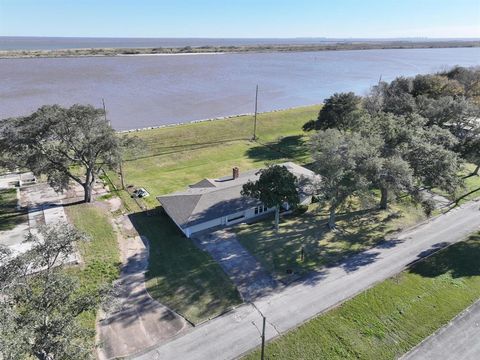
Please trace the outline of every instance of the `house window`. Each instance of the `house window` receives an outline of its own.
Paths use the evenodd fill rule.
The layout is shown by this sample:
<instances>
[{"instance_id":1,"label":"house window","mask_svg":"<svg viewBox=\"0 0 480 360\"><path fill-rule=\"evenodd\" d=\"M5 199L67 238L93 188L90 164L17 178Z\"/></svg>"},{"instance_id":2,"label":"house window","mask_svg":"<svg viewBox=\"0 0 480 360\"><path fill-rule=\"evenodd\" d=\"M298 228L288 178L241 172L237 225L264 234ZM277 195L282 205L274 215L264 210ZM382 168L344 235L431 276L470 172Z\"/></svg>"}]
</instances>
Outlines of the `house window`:
<instances>
[{"instance_id":1,"label":"house window","mask_svg":"<svg viewBox=\"0 0 480 360\"><path fill-rule=\"evenodd\" d=\"M254 211L255 215L259 214L263 214L262 213L267 211L269 209L265 206L257 206L259 207L255 207Z\"/></svg>"}]
</instances>

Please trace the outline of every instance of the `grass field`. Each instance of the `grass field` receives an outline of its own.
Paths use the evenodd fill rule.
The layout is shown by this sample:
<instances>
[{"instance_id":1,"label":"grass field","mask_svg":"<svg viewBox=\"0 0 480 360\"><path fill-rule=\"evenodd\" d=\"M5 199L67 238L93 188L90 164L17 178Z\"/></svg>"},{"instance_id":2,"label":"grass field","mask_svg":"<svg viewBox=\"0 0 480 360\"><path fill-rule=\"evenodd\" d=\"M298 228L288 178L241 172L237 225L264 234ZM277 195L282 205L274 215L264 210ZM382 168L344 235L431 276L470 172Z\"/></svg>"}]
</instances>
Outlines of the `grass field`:
<instances>
[{"instance_id":1,"label":"grass field","mask_svg":"<svg viewBox=\"0 0 480 360\"><path fill-rule=\"evenodd\" d=\"M146 284L150 295L196 324L220 314L241 302L239 295L234 286L218 264L207 254L197 249L191 241L183 236L172 222L165 216L140 214L131 214L131 219L139 233L148 237L150 241L150 264Z\"/></svg>"},{"instance_id":2,"label":"grass field","mask_svg":"<svg viewBox=\"0 0 480 360\"><path fill-rule=\"evenodd\" d=\"M17 211L17 204L16 189L2 189L0 192L0 231L13 229L17 225L27 221L27 216L25 211Z\"/></svg>"},{"instance_id":3,"label":"grass field","mask_svg":"<svg viewBox=\"0 0 480 360\"><path fill-rule=\"evenodd\" d=\"M379 284L332 310L310 321L266 345L266 359L300 359L304 360L331 359L369 359L373 360L396 359L445 324L480 297L480 234L476 234L466 241L452 246L417 264L396 276ZM248 360L260 359L260 351L256 350L244 358Z\"/></svg>"},{"instance_id":4,"label":"grass field","mask_svg":"<svg viewBox=\"0 0 480 360\"><path fill-rule=\"evenodd\" d=\"M91 290L97 289L103 284L109 284L119 277L120 256L115 233L109 220L108 215L101 208L88 204L65 206L68 217L74 226L88 235L90 240L79 245L79 249L84 263L83 269L75 268L70 270L73 274L79 278L81 288ZM81 319L83 324L93 329L95 325L95 312L89 312L82 315Z\"/></svg>"},{"instance_id":5,"label":"grass field","mask_svg":"<svg viewBox=\"0 0 480 360\"><path fill-rule=\"evenodd\" d=\"M261 114L258 117L257 134L259 138L257 142L250 141L253 131L253 116L242 116L225 120L198 123L139 132L135 133L145 144L143 151L127 157L123 167L127 183L146 188L153 196L145 199L149 208L158 206L155 196L179 190L205 177L217 177L230 174L232 167L237 166L244 170L261 167L268 161L283 161L291 158L301 163L307 161L309 156L303 144L305 140L301 127L307 121L317 117L320 106L309 106L295 109ZM114 175L110 177L118 184L118 178Z\"/></svg>"},{"instance_id":6,"label":"grass field","mask_svg":"<svg viewBox=\"0 0 480 360\"><path fill-rule=\"evenodd\" d=\"M385 239L387 234L415 224L424 219L425 215L420 207L415 207L407 202L400 201L390 205L389 210L382 211L374 209L345 212L339 214L337 222L338 231L334 232L327 230L328 214L324 211L319 211L317 204L311 205L306 213L296 216L290 216L283 219L278 234L273 229L273 220L269 219L249 225L243 224L235 228L239 241L262 263L265 268L276 275L278 279L287 281L295 278L302 274L320 267L332 265L345 258L355 253L363 251L374 246ZM301 259L301 248L304 248L304 260ZM293 271L292 275L287 275L287 269L289 273Z\"/></svg>"}]
</instances>

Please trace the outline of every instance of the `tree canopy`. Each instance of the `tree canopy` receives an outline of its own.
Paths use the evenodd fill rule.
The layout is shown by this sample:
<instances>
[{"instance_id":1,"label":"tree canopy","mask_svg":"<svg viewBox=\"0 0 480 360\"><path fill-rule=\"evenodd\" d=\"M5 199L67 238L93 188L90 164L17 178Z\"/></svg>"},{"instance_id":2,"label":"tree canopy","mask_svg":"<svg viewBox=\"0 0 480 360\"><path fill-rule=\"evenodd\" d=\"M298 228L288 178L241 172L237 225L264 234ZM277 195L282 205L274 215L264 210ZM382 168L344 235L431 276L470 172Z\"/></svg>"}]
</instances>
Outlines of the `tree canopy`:
<instances>
[{"instance_id":1,"label":"tree canopy","mask_svg":"<svg viewBox=\"0 0 480 360\"><path fill-rule=\"evenodd\" d=\"M121 158L120 151L122 144L122 139L118 136L104 117L104 111L88 105L74 105L69 108L64 108L57 105L48 105L40 108L29 116L7 119L0 122L0 149L10 168L26 168L30 170L36 175L46 175L50 185L58 191L68 189L70 179L84 187L84 199L86 203L92 201L92 186L103 168L116 168Z\"/></svg>"},{"instance_id":2,"label":"tree canopy","mask_svg":"<svg viewBox=\"0 0 480 360\"><path fill-rule=\"evenodd\" d=\"M356 96L352 91L347 93L337 93L326 99L319 113L318 118L315 124L315 129L322 130L333 128L344 131L355 126L361 114L361 97Z\"/></svg>"},{"instance_id":3,"label":"tree canopy","mask_svg":"<svg viewBox=\"0 0 480 360\"><path fill-rule=\"evenodd\" d=\"M31 250L14 257L6 249L0 250L0 287L1 291L0 302L0 351L4 359L21 359L33 357L43 360L68 359L88 359L92 357L92 338L95 332L81 326L76 317L83 312L96 308L105 292L94 292L80 291L78 279L66 272L64 268L68 258L75 250L75 243L86 240L85 236L68 225L40 228L38 235L30 234L26 241L33 244Z\"/></svg>"},{"instance_id":4,"label":"tree canopy","mask_svg":"<svg viewBox=\"0 0 480 360\"><path fill-rule=\"evenodd\" d=\"M260 175L258 180L254 182L250 181L243 185L242 195L254 198L260 200L263 204L269 208L275 208L276 213L275 220L275 227L278 232L279 220L279 211L281 206L285 203L294 208L299 203L298 180L295 175L290 172L285 166L275 165L270 165L259 171Z\"/></svg>"}]
</instances>

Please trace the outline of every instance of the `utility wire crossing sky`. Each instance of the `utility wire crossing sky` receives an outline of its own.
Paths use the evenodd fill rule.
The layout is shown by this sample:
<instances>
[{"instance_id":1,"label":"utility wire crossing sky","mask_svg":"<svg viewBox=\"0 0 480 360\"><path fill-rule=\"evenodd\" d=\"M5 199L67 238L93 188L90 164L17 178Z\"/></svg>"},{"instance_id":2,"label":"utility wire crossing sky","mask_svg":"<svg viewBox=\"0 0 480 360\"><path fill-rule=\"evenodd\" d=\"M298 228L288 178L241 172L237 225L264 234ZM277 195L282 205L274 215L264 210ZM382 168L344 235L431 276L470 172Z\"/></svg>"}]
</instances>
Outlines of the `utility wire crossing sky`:
<instances>
[{"instance_id":1,"label":"utility wire crossing sky","mask_svg":"<svg viewBox=\"0 0 480 360\"><path fill-rule=\"evenodd\" d=\"M141 37L162 37L267 38L311 37L364 38L430 37L439 38L465 38L480 37L480 0L279 0L80 0L0 0L0 36Z\"/></svg>"}]
</instances>

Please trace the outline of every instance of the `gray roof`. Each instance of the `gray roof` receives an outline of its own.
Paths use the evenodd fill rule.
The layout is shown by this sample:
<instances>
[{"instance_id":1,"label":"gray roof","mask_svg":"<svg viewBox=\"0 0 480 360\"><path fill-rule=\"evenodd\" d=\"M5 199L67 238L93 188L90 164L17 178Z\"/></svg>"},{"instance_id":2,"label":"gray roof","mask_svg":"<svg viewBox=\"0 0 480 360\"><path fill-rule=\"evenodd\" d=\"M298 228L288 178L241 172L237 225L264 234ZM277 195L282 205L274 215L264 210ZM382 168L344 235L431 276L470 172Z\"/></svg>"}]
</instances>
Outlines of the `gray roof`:
<instances>
[{"instance_id":1,"label":"gray roof","mask_svg":"<svg viewBox=\"0 0 480 360\"><path fill-rule=\"evenodd\" d=\"M189 186L189 188L183 191L157 197L158 200L175 223L182 228L184 228L248 209L262 204L256 199L241 196L241 192L243 185L249 181L256 181L259 177L258 173L259 169L239 173L239 178L235 179L230 176L217 179L205 179L195 184ZM291 172L299 178L312 178L316 176L312 171L291 162L280 164L286 166Z\"/></svg>"}]
</instances>

